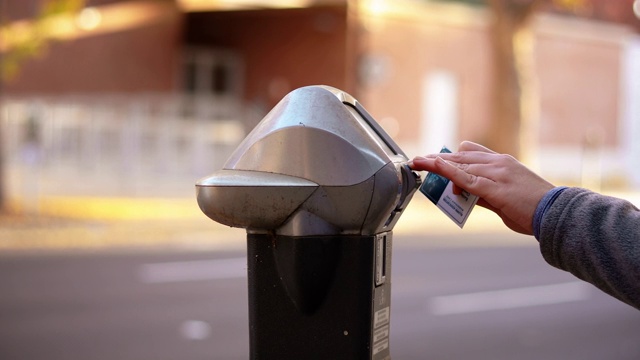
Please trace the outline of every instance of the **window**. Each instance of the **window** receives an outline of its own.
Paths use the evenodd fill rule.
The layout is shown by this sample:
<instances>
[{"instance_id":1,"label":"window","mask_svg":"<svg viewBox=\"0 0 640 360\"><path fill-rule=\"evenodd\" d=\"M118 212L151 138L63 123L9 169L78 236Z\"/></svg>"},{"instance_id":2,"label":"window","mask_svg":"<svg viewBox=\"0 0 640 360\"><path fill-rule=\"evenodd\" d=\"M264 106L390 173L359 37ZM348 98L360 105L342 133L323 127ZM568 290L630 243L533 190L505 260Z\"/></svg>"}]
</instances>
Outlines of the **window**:
<instances>
[{"instance_id":1,"label":"window","mask_svg":"<svg viewBox=\"0 0 640 360\"><path fill-rule=\"evenodd\" d=\"M188 94L199 95L234 96L241 96L243 65L240 56L233 52L225 49L203 48L191 48L186 50L183 63L183 80L182 87L184 92Z\"/></svg>"},{"instance_id":2,"label":"window","mask_svg":"<svg viewBox=\"0 0 640 360\"><path fill-rule=\"evenodd\" d=\"M181 112L183 117L189 119L202 119L219 120L227 118L237 118L242 97L243 81L243 63L241 57L235 52L223 49L207 48L187 48L184 53L181 74L182 82L181 86L183 92L186 96L182 99Z\"/></svg>"}]
</instances>

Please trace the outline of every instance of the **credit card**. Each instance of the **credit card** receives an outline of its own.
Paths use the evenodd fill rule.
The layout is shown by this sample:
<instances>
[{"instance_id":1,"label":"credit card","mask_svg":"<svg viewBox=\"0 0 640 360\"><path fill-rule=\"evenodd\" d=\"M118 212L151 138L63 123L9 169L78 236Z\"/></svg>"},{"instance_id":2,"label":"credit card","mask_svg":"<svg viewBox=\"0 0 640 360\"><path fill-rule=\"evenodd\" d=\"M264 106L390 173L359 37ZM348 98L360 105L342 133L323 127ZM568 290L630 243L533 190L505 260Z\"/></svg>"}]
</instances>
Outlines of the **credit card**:
<instances>
[{"instance_id":1,"label":"credit card","mask_svg":"<svg viewBox=\"0 0 640 360\"><path fill-rule=\"evenodd\" d=\"M461 194L457 195L453 193L453 182L444 177L434 173L428 173L420 187L420 191L442 211L455 223L462 229L466 222L478 199L478 197L463 190ZM445 146L441 149L440 153L451 153L451 151Z\"/></svg>"}]
</instances>

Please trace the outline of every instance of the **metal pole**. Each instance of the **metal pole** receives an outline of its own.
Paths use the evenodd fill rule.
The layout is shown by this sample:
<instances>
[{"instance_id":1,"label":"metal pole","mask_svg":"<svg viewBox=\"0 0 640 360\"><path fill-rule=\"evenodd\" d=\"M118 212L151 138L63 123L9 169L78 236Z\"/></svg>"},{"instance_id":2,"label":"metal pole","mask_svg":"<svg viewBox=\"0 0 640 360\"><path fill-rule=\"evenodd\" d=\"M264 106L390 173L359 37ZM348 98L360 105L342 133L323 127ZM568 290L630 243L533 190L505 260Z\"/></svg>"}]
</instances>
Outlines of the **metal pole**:
<instances>
[{"instance_id":1,"label":"metal pole","mask_svg":"<svg viewBox=\"0 0 640 360\"><path fill-rule=\"evenodd\" d=\"M248 254L249 321L250 327L250 359L282 359L385 360L390 358L389 337L391 278L391 232L371 236L349 235L321 236L276 236L269 234L247 234Z\"/></svg>"}]
</instances>

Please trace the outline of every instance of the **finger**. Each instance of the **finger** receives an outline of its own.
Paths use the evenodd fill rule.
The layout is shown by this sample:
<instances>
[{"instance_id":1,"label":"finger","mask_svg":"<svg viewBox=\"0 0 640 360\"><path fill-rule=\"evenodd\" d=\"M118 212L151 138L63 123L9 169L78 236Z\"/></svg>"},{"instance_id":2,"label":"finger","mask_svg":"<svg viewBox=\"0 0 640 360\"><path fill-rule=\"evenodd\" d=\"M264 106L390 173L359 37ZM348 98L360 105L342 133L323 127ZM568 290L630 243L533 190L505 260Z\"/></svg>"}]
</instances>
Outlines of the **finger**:
<instances>
[{"instance_id":1,"label":"finger","mask_svg":"<svg viewBox=\"0 0 640 360\"><path fill-rule=\"evenodd\" d=\"M499 179L502 173L503 172L497 171L495 164L475 164L459 163L451 161L447 162L468 174L486 178L495 181Z\"/></svg>"},{"instance_id":2,"label":"finger","mask_svg":"<svg viewBox=\"0 0 640 360\"><path fill-rule=\"evenodd\" d=\"M422 157L415 157L409 164L411 169L417 171L424 171L433 172L446 178L454 182L454 191L459 189L468 191L472 193L476 194L482 184L486 183L490 188L480 190L486 193L492 190L495 183L490 165L474 164L460 164L455 162L447 161L441 157L432 158Z\"/></svg>"},{"instance_id":3,"label":"finger","mask_svg":"<svg viewBox=\"0 0 640 360\"><path fill-rule=\"evenodd\" d=\"M432 166L436 167L433 171L453 181L455 185L475 195L482 197L486 194L489 194L495 186L495 182L490 179L465 172L459 168L457 166L446 161L442 157L437 157Z\"/></svg>"},{"instance_id":4,"label":"finger","mask_svg":"<svg viewBox=\"0 0 640 360\"><path fill-rule=\"evenodd\" d=\"M436 159L425 158L421 157L417 157L407 164L412 170L433 172L442 176L447 177L447 175L443 174L440 170L438 166L436 166ZM455 195L460 195L464 189L454 183L452 190ZM458 168L464 172L464 168L461 164L453 163L448 163L451 165Z\"/></svg>"},{"instance_id":5,"label":"finger","mask_svg":"<svg viewBox=\"0 0 640 360\"><path fill-rule=\"evenodd\" d=\"M501 171L496 171L496 167L493 163L497 154L481 153L465 153L461 156L448 153L443 153L433 158L429 156L425 157L417 157L411 162L410 166L413 170L422 171L434 172L449 178L449 176L441 174L441 168L436 165L436 158L443 158L448 164L457 168L461 171L468 174L486 178L492 181L498 181L505 173ZM463 186L459 186L463 189L469 190ZM481 163L472 163L476 161ZM463 163L457 162L462 161Z\"/></svg>"},{"instance_id":6,"label":"finger","mask_svg":"<svg viewBox=\"0 0 640 360\"><path fill-rule=\"evenodd\" d=\"M434 163L436 158L416 157L414 159L407 164L412 170L419 171L428 171L430 172L435 170L436 168Z\"/></svg>"},{"instance_id":7,"label":"finger","mask_svg":"<svg viewBox=\"0 0 640 360\"><path fill-rule=\"evenodd\" d=\"M476 143L469 141L463 141L460 145L458 149L458 151L477 151L489 153L495 153L494 151L488 148Z\"/></svg>"},{"instance_id":8,"label":"finger","mask_svg":"<svg viewBox=\"0 0 640 360\"><path fill-rule=\"evenodd\" d=\"M471 165L476 164L488 164L496 161L496 154L478 151L460 151L462 152L450 153L442 153L432 157L429 155L425 158L433 158L440 157L448 161L457 163L462 164L467 164Z\"/></svg>"},{"instance_id":9,"label":"finger","mask_svg":"<svg viewBox=\"0 0 640 360\"><path fill-rule=\"evenodd\" d=\"M490 149L479 144L469 141L463 141L460 145L457 153L434 153L423 156L423 158L435 158L438 156L443 156L447 157L454 156L459 153L475 153L475 152L491 154L498 154Z\"/></svg>"}]
</instances>

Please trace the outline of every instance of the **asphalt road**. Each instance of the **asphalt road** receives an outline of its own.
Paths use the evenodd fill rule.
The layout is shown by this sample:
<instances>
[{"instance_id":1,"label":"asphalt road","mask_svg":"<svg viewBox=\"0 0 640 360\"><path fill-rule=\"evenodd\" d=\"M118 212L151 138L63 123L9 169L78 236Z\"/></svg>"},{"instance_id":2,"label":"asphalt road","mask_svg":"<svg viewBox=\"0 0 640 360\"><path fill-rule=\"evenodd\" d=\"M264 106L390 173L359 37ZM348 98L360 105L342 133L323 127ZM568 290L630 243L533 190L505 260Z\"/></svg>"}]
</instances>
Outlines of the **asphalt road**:
<instances>
[{"instance_id":1,"label":"asphalt road","mask_svg":"<svg viewBox=\"0 0 640 360\"><path fill-rule=\"evenodd\" d=\"M112 253L0 255L0 359L95 360L145 360L248 359L248 327L246 278L243 250L183 252L139 251ZM544 359L617 360L640 359L640 312L601 293L597 289L547 265L534 246L455 247L425 246L419 238L396 236L393 259L392 290L391 351L393 359L477 359L505 360ZM450 237L436 242L456 244L456 237Z\"/></svg>"}]
</instances>

